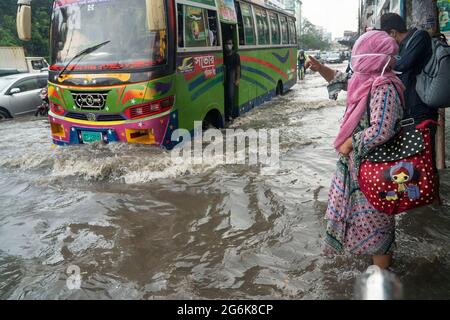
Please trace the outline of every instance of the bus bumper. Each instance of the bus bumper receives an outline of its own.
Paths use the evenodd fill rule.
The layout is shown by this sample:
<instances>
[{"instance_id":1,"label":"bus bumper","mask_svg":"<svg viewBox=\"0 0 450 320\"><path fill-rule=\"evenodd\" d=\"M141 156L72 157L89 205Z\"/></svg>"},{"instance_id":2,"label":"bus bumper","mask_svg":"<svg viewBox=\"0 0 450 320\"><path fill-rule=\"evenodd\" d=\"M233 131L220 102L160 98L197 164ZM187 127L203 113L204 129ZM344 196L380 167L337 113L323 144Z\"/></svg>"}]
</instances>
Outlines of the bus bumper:
<instances>
[{"instance_id":1,"label":"bus bumper","mask_svg":"<svg viewBox=\"0 0 450 320\"><path fill-rule=\"evenodd\" d=\"M59 116L49 113L49 118L51 127L52 137L54 144L62 146L68 145L98 142L108 143L117 142L122 142L160 146L164 144L171 117L170 113L162 115L156 118L146 119L139 121L100 122L94 122L78 120Z\"/></svg>"}]
</instances>

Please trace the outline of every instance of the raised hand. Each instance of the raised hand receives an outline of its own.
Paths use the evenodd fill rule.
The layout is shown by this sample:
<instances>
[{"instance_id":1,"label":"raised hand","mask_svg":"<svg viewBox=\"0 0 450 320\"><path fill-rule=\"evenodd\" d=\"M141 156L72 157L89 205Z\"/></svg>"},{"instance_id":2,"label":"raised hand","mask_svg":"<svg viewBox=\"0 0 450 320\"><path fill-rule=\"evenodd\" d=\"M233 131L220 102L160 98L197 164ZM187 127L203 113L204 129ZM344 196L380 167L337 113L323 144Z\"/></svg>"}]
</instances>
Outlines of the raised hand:
<instances>
[{"instance_id":1,"label":"raised hand","mask_svg":"<svg viewBox=\"0 0 450 320\"><path fill-rule=\"evenodd\" d=\"M321 69L323 65L315 58L313 56L309 56L307 59L305 66L307 70L308 68L315 72L317 72Z\"/></svg>"}]
</instances>

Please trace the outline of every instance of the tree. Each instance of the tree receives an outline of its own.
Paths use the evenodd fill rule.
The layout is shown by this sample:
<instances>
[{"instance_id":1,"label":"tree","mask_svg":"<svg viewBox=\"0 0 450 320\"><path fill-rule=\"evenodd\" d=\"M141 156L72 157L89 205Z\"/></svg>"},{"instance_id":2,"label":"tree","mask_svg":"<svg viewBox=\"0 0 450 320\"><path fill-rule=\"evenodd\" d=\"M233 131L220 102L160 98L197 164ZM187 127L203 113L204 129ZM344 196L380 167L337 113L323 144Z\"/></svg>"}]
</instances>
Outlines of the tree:
<instances>
[{"instance_id":1,"label":"tree","mask_svg":"<svg viewBox=\"0 0 450 320\"><path fill-rule=\"evenodd\" d=\"M0 3L0 46L17 46L24 47L27 56L40 56L49 57L49 31L52 0L41 0L33 2L32 13L32 40L28 42L21 41L17 36L16 25L17 0L2 0Z\"/></svg>"},{"instance_id":2,"label":"tree","mask_svg":"<svg viewBox=\"0 0 450 320\"><path fill-rule=\"evenodd\" d=\"M299 42L302 48L310 50L328 50L330 47L330 43L324 40L323 39L323 32L319 30L316 26L306 19L303 19L302 28L302 33L299 38Z\"/></svg>"}]
</instances>

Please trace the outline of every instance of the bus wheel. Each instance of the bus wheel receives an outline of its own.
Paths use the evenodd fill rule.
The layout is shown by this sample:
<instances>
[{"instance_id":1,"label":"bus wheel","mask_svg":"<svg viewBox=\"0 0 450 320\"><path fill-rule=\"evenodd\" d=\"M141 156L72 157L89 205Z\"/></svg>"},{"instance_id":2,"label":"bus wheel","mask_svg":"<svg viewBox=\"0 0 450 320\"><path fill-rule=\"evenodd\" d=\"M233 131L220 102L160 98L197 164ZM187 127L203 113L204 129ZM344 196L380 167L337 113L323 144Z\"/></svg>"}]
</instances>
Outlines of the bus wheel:
<instances>
[{"instance_id":1,"label":"bus wheel","mask_svg":"<svg viewBox=\"0 0 450 320\"><path fill-rule=\"evenodd\" d=\"M280 80L277 85L276 91L276 95L283 95L284 92L282 91L284 91L282 81Z\"/></svg>"},{"instance_id":2,"label":"bus wheel","mask_svg":"<svg viewBox=\"0 0 450 320\"><path fill-rule=\"evenodd\" d=\"M212 110L208 112L203 121L202 127L204 131L205 131L212 128L222 128L224 127L222 117L219 111L217 110Z\"/></svg>"}]
</instances>

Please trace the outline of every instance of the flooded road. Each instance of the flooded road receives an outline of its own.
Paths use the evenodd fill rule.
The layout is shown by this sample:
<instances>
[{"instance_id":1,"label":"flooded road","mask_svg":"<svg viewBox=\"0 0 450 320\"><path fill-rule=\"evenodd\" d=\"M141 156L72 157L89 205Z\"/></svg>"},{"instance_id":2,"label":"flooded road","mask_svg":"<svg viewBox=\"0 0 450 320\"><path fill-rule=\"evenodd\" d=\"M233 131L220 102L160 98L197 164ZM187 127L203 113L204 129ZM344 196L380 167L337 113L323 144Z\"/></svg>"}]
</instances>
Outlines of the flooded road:
<instances>
[{"instance_id":1,"label":"flooded road","mask_svg":"<svg viewBox=\"0 0 450 320\"><path fill-rule=\"evenodd\" d=\"M368 267L370 259L341 257L331 259L321 256L321 243L325 224L323 220L329 183L337 156L330 145L345 107L345 95L341 95L338 101L330 101L323 80L316 75L307 75L307 79L285 95L254 110L235 121L232 127L246 129L274 128L280 130L281 167L275 175L267 175L257 166L229 166L218 164L211 158L201 165L172 165L169 152L146 146L118 144L108 145L89 145L52 149L48 121L30 117L0 124L0 299L280 299L351 299L355 277ZM400 217L397 233L398 247L393 268L404 284L406 297L412 299L450 298L450 171L443 171L441 188L444 204L441 208L427 207ZM77 266L81 272L81 290L69 290L67 268Z\"/></svg>"}]
</instances>

